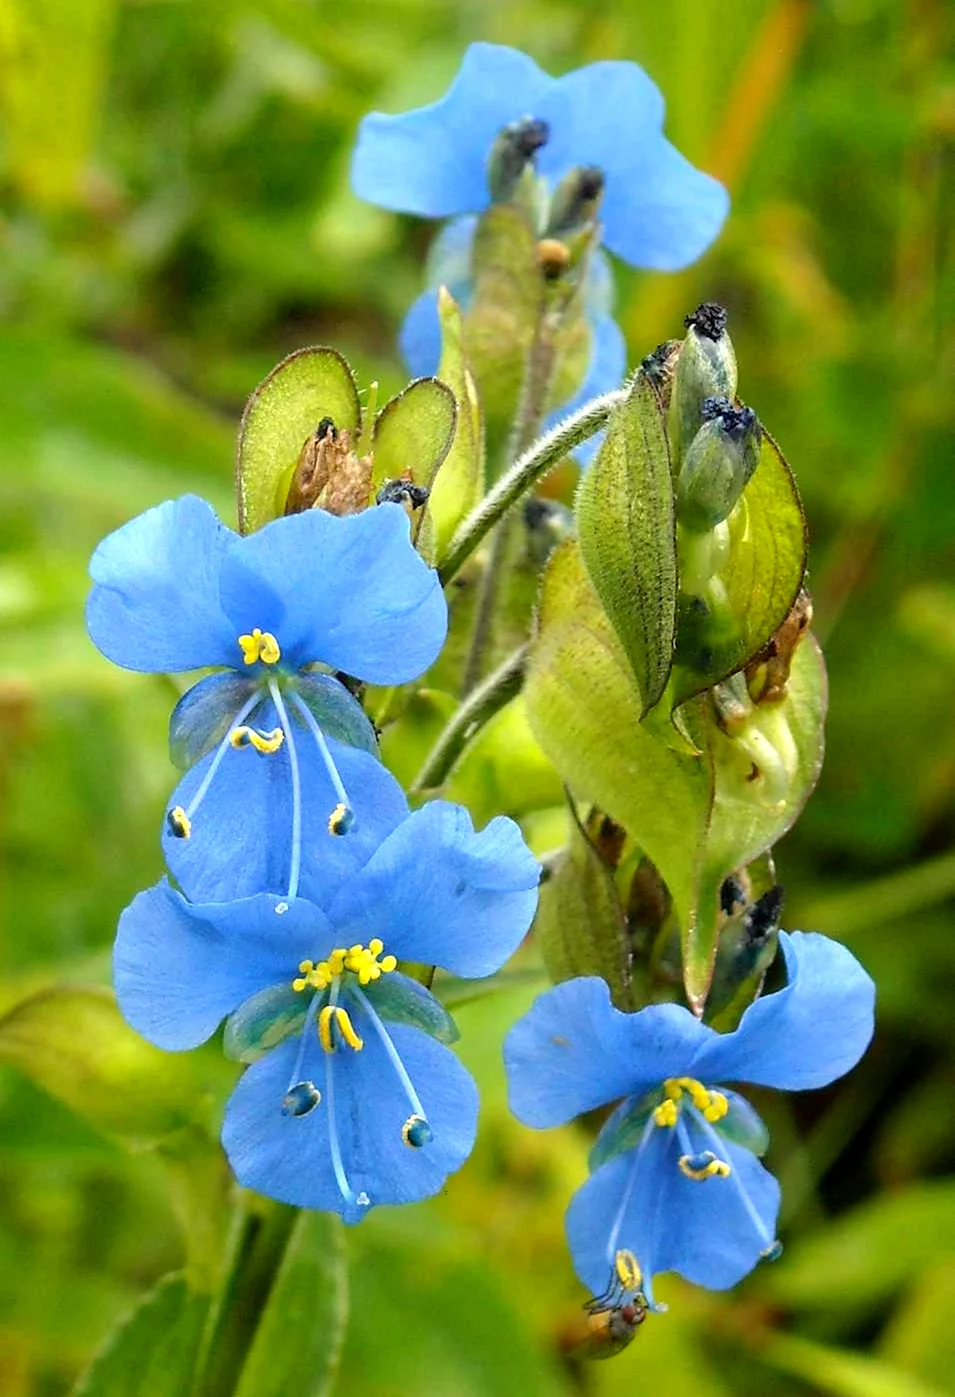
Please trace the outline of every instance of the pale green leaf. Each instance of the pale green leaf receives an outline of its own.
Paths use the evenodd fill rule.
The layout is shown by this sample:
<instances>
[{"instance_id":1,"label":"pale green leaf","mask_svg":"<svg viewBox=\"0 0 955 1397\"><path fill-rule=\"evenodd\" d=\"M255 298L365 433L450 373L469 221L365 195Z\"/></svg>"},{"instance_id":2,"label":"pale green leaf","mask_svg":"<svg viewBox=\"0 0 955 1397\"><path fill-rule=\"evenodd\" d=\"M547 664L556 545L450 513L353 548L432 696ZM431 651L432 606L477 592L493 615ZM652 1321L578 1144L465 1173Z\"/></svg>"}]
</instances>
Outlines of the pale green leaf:
<instances>
[{"instance_id":1,"label":"pale green leaf","mask_svg":"<svg viewBox=\"0 0 955 1397\"><path fill-rule=\"evenodd\" d=\"M580 547L593 585L630 661L645 713L659 701L671 670L676 619L677 575L673 491L666 435L658 395L646 376L638 375L624 404L610 418L605 438L595 460L582 478L576 502Z\"/></svg>"},{"instance_id":2,"label":"pale green leaf","mask_svg":"<svg viewBox=\"0 0 955 1397\"><path fill-rule=\"evenodd\" d=\"M241 420L236 461L236 489L240 532L250 533L281 514L291 476L304 445L324 417L330 418L339 432L347 430L353 438L360 421L360 405L356 385L347 362L337 350L326 347L308 347L295 352L279 363L255 390L248 401Z\"/></svg>"},{"instance_id":3,"label":"pale green leaf","mask_svg":"<svg viewBox=\"0 0 955 1397\"><path fill-rule=\"evenodd\" d=\"M451 387L436 378L422 378L415 381L381 408L375 422L373 479L376 487L386 480L403 478L409 471L415 483L427 484L449 452L454 435L457 412L455 395Z\"/></svg>"},{"instance_id":4,"label":"pale green leaf","mask_svg":"<svg viewBox=\"0 0 955 1397\"><path fill-rule=\"evenodd\" d=\"M192 1292L183 1275L173 1274L165 1277L120 1323L109 1337L73 1390L72 1397L154 1397L182 1397L189 1393L209 1305L208 1297Z\"/></svg>"}]
</instances>

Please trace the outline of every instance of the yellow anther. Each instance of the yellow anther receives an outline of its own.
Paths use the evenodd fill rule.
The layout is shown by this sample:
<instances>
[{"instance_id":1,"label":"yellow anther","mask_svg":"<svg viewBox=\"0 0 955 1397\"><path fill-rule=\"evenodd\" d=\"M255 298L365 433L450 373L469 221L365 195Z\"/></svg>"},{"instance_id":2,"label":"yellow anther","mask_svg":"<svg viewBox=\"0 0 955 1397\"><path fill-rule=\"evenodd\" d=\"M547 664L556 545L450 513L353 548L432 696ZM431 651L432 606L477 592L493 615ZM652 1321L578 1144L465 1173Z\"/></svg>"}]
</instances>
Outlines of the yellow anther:
<instances>
[{"instance_id":1,"label":"yellow anther","mask_svg":"<svg viewBox=\"0 0 955 1397\"><path fill-rule=\"evenodd\" d=\"M617 1250L614 1264L617 1277L625 1290L632 1291L640 1291L642 1284L642 1271L633 1252L629 1250Z\"/></svg>"},{"instance_id":2,"label":"yellow anther","mask_svg":"<svg viewBox=\"0 0 955 1397\"><path fill-rule=\"evenodd\" d=\"M238 749L250 747L262 754L272 754L279 750L284 741L285 735L283 730L278 727L267 733L260 732L253 728L246 726L239 726L234 729L230 735L230 741L233 748Z\"/></svg>"},{"instance_id":3,"label":"yellow anther","mask_svg":"<svg viewBox=\"0 0 955 1397\"><path fill-rule=\"evenodd\" d=\"M354 819L353 811L345 803L338 803L330 814L327 827L330 834L340 836L346 835L352 826Z\"/></svg>"},{"instance_id":4,"label":"yellow anther","mask_svg":"<svg viewBox=\"0 0 955 1397\"><path fill-rule=\"evenodd\" d=\"M727 1113L728 1104L720 1092L711 1092L698 1080L686 1076L682 1077L666 1079L663 1084L664 1095L668 1100L679 1102L684 1093L689 1096L693 1105L705 1115L707 1111L714 1109L714 1103L722 1103L722 1107L715 1105L719 1114L705 1117L710 1120L717 1120Z\"/></svg>"},{"instance_id":5,"label":"yellow anther","mask_svg":"<svg viewBox=\"0 0 955 1397\"><path fill-rule=\"evenodd\" d=\"M298 992L308 987L318 990L325 990L346 971L355 975L362 987L397 969L397 958L391 954L382 956L383 942L375 937L368 947L358 943L348 948L334 948L326 960L316 963L309 960L300 962L299 966L300 976L292 981L292 988Z\"/></svg>"},{"instance_id":6,"label":"yellow anther","mask_svg":"<svg viewBox=\"0 0 955 1397\"><path fill-rule=\"evenodd\" d=\"M274 635L269 632L265 632L255 627L251 633L240 635L238 641L245 665L252 665L259 661L267 665L273 665L277 663L281 656L280 648Z\"/></svg>"},{"instance_id":7,"label":"yellow anther","mask_svg":"<svg viewBox=\"0 0 955 1397\"><path fill-rule=\"evenodd\" d=\"M664 1094L667 1099L674 1101L678 1101L683 1095L683 1090L680 1079L671 1078L664 1081L663 1086Z\"/></svg>"},{"instance_id":8,"label":"yellow anther","mask_svg":"<svg viewBox=\"0 0 955 1397\"><path fill-rule=\"evenodd\" d=\"M663 1127L672 1127L676 1125L679 1113L677 1102L673 1099L668 1099L661 1103L654 1111L654 1120L656 1125Z\"/></svg>"},{"instance_id":9,"label":"yellow anther","mask_svg":"<svg viewBox=\"0 0 955 1397\"><path fill-rule=\"evenodd\" d=\"M678 1167L685 1177L697 1181L701 1181L713 1177L728 1177L731 1171L729 1164L719 1159L708 1151L702 1155L694 1156L684 1155L679 1158Z\"/></svg>"},{"instance_id":10,"label":"yellow anther","mask_svg":"<svg viewBox=\"0 0 955 1397\"><path fill-rule=\"evenodd\" d=\"M702 1113L705 1119L712 1123L720 1120L728 1114L729 1104L725 1095L718 1091L710 1091L709 1100Z\"/></svg>"},{"instance_id":11,"label":"yellow anther","mask_svg":"<svg viewBox=\"0 0 955 1397\"><path fill-rule=\"evenodd\" d=\"M335 1014L335 1006L327 1005L320 1012L318 1022L318 1035L323 1050L328 1054L334 1052L334 1044L332 1038L332 1024Z\"/></svg>"},{"instance_id":12,"label":"yellow anther","mask_svg":"<svg viewBox=\"0 0 955 1397\"><path fill-rule=\"evenodd\" d=\"M191 835L191 822L182 806L176 806L167 812L167 823L171 833L177 838L188 839Z\"/></svg>"}]
</instances>

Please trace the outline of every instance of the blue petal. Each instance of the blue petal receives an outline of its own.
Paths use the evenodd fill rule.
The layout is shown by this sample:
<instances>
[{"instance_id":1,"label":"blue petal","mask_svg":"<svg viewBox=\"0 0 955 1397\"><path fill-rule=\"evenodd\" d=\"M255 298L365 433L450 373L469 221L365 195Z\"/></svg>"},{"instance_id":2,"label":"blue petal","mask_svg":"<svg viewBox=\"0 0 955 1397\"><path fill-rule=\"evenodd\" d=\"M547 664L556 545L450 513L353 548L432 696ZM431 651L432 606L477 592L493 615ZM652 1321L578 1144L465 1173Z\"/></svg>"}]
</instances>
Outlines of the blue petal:
<instances>
[{"instance_id":1,"label":"blue petal","mask_svg":"<svg viewBox=\"0 0 955 1397\"><path fill-rule=\"evenodd\" d=\"M405 960L439 965L460 976L479 977L494 973L516 949L531 923L536 907L540 868L524 842L519 826L506 817L495 817L481 833L474 833L470 815L464 808L436 799L408 817L383 844L359 875L342 886L329 912L345 939L365 940L371 929L384 940L386 950Z\"/></svg>"},{"instance_id":2,"label":"blue petal","mask_svg":"<svg viewBox=\"0 0 955 1397\"><path fill-rule=\"evenodd\" d=\"M700 1046L716 1035L685 1009L675 1005L657 1005L629 1015L613 1007L606 982L596 977L586 977L562 983L539 997L525 1016L509 1031L504 1047L511 1111L526 1124L539 1128L560 1124L582 1113L626 1096L640 1096L671 1076L684 1075Z\"/></svg>"},{"instance_id":3,"label":"blue petal","mask_svg":"<svg viewBox=\"0 0 955 1397\"><path fill-rule=\"evenodd\" d=\"M430 246L426 260L425 273L427 285L433 288L445 285L457 301L464 304L468 296L471 276L471 251L474 237L478 224L478 216L466 215L443 223Z\"/></svg>"},{"instance_id":4,"label":"blue petal","mask_svg":"<svg viewBox=\"0 0 955 1397\"><path fill-rule=\"evenodd\" d=\"M218 576L223 557L234 535L219 522L210 506L196 496L188 496L153 507L106 537L97 547L89 565L94 584L87 603L86 619L90 637L106 657L125 668L148 672L179 672L215 664L231 665L239 658L234 631L218 603Z\"/></svg>"},{"instance_id":5,"label":"blue petal","mask_svg":"<svg viewBox=\"0 0 955 1397\"><path fill-rule=\"evenodd\" d=\"M614 1249L632 1250L648 1282L660 1272L676 1271L693 1283L713 1289L728 1289L754 1268L775 1231L780 1196L777 1182L748 1150L724 1142L722 1156L733 1170L729 1178L688 1179L676 1165L681 1149L673 1130L656 1130L642 1149L619 1155L593 1173L571 1200L566 1217L567 1237L578 1276L593 1294L600 1294L609 1284L613 1257L607 1253L621 1209L624 1213ZM758 1227L742 1197L741 1185L761 1223Z\"/></svg>"},{"instance_id":6,"label":"blue petal","mask_svg":"<svg viewBox=\"0 0 955 1397\"><path fill-rule=\"evenodd\" d=\"M301 958L323 958L332 947L331 929L320 910L298 899L277 915L275 897L262 896L223 905L193 907L164 880L137 896L120 918L113 958L114 982L123 1017L145 1038L168 1051L192 1048L209 1038L223 1018L258 989L294 977Z\"/></svg>"},{"instance_id":7,"label":"blue petal","mask_svg":"<svg viewBox=\"0 0 955 1397\"><path fill-rule=\"evenodd\" d=\"M429 568L410 542L408 516L400 505L385 504L342 519L318 509L276 520L241 541L223 563L219 597L237 635L257 628L273 630L281 648L283 662L294 669L315 660L375 684L394 685L420 676L440 652L447 630L447 608L436 572ZM281 613L273 617L277 604L269 599L281 599Z\"/></svg>"},{"instance_id":8,"label":"blue petal","mask_svg":"<svg viewBox=\"0 0 955 1397\"><path fill-rule=\"evenodd\" d=\"M348 1005L352 1020L365 1045L359 1053L344 1048L332 1055L335 1118L345 1173L353 1194L367 1193L368 1206L356 1206L341 1195L332 1165L326 1073L328 1062L316 1039L307 1047L300 1076L315 1083L324 1096L319 1105L304 1117L283 1117L281 1101L296 1067L301 1038L289 1040L247 1070L227 1106L221 1139L239 1183L291 1205L340 1212L347 1222L358 1222L370 1205L413 1202L439 1192L448 1174L459 1168L474 1146L478 1100L473 1080L450 1051L417 1029L392 1024L388 1032L424 1106L433 1134L432 1142L417 1150L404 1144L401 1132L411 1110L392 1065L371 1023Z\"/></svg>"},{"instance_id":9,"label":"blue petal","mask_svg":"<svg viewBox=\"0 0 955 1397\"><path fill-rule=\"evenodd\" d=\"M437 373L441 355L441 332L437 309L437 289L428 289L414 301L403 322L399 334L399 349L409 373L415 377L431 376Z\"/></svg>"},{"instance_id":10,"label":"blue petal","mask_svg":"<svg viewBox=\"0 0 955 1397\"><path fill-rule=\"evenodd\" d=\"M540 71L529 57L515 49L478 42L470 46L447 95L433 104L399 115L369 114L362 121L352 167L352 185L359 197L386 208L436 218L481 211L489 200L485 165L495 138L503 126L526 115L538 115L544 98L556 88L556 81Z\"/></svg>"},{"instance_id":11,"label":"blue petal","mask_svg":"<svg viewBox=\"0 0 955 1397\"><path fill-rule=\"evenodd\" d=\"M170 870L187 896L195 902L219 902L267 891L283 897L289 886L292 821L292 789L288 741L274 754L259 754L251 748L228 749L194 818L189 839L176 838L164 827L162 845ZM355 814L354 826L343 836L330 835L326 822L339 800L310 732L294 723L292 733L300 766L302 797L302 864L299 894L325 907L341 882L366 863L381 842L406 817L408 806L401 788L384 766L369 754L330 740L329 745ZM187 809L216 756L210 753L183 777L170 803ZM274 710L267 703L254 717L268 731L277 724Z\"/></svg>"},{"instance_id":12,"label":"blue petal","mask_svg":"<svg viewBox=\"0 0 955 1397\"><path fill-rule=\"evenodd\" d=\"M779 941L785 957L788 980L785 989L759 998L746 1010L736 1032L712 1040L693 1065L692 1074L708 1082L731 1080L749 1082L789 1090L821 1087L843 1075L857 1063L871 1040L874 1028L875 987L871 978L845 946L817 933L780 933Z\"/></svg>"},{"instance_id":13,"label":"blue petal","mask_svg":"<svg viewBox=\"0 0 955 1397\"><path fill-rule=\"evenodd\" d=\"M231 727L238 713L255 690L258 682L230 669L201 679L182 695L170 716L169 739L171 760L181 770L186 770L218 744Z\"/></svg>"},{"instance_id":14,"label":"blue petal","mask_svg":"<svg viewBox=\"0 0 955 1397\"><path fill-rule=\"evenodd\" d=\"M601 207L604 245L633 266L675 271L695 260L717 236L729 207L728 194L717 181L695 169L662 135L663 101L653 81L635 63L610 61L592 64L568 74L557 81L558 94L572 109L572 132L567 150L552 141L541 151L538 163L541 172L556 180L573 165L592 164L602 168L607 181ZM536 114L548 119L547 103Z\"/></svg>"}]
</instances>

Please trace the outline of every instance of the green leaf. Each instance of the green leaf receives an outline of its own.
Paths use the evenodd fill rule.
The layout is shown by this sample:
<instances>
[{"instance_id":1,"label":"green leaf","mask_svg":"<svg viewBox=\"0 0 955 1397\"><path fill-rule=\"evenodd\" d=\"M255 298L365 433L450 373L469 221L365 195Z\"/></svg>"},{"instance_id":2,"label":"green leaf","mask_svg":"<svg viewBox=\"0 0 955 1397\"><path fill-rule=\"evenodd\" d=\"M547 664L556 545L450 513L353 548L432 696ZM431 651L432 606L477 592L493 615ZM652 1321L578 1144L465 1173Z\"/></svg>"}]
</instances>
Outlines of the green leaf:
<instances>
[{"instance_id":1,"label":"green leaf","mask_svg":"<svg viewBox=\"0 0 955 1397\"><path fill-rule=\"evenodd\" d=\"M255 390L246 404L240 426L236 464L236 485L239 527L242 533L252 532L283 513L285 493L304 444L323 418L330 417L339 431L346 430L353 436L360 422L360 405L355 381L346 360L337 350L327 347L308 347L295 352L279 363Z\"/></svg>"},{"instance_id":2,"label":"green leaf","mask_svg":"<svg viewBox=\"0 0 955 1397\"><path fill-rule=\"evenodd\" d=\"M437 378L423 378L414 381L380 410L375 422L373 445L374 455L373 478L376 486L389 479L399 479L409 470L415 483L428 483L448 454L454 437L457 414L455 395L451 388Z\"/></svg>"},{"instance_id":3,"label":"green leaf","mask_svg":"<svg viewBox=\"0 0 955 1397\"><path fill-rule=\"evenodd\" d=\"M948 1388L929 1384L879 1359L816 1342L793 1334L772 1333L760 1344L759 1351L764 1362L780 1371L802 1379L815 1392L833 1397L943 1397Z\"/></svg>"},{"instance_id":4,"label":"green leaf","mask_svg":"<svg viewBox=\"0 0 955 1397\"><path fill-rule=\"evenodd\" d=\"M609 984L614 1004L624 1012L634 1008L630 978L630 947L625 915L615 884L613 872L589 838L571 804L569 841L542 887L534 931L548 973L554 984L582 975L599 975Z\"/></svg>"},{"instance_id":5,"label":"green leaf","mask_svg":"<svg viewBox=\"0 0 955 1397\"><path fill-rule=\"evenodd\" d=\"M684 936L684 965L688 991L695 997L705 996L709 985L716 948L720 885L729 873L748 864L769 849L794 825L817 781L822 764L827 691L825 667L818 642L810 635L802 637L793 655L786 697L780 702L755 706L749 727L789 756L785 796L775 801L763 791L764 778L752 780L753 761L740 747L740 743L721 732L706 699L685 709L692 738L709 752L715 775L715 791L700 881L697 923Z\"/></svg>"},{"instance_id":6,"label":"green leaf","mask_svg":"<svg viewBox=\"0 0 955 1397\"><path fill-rule=\"evenodd\" d=\"M626 402L611 416L604 442L578 489L576 507L581 551L591 579L629 659L641 697L642 715L655 706L663 692L671 669L676 622L677 570L672 476L663 417L656 392L646 377L638 374Z\"/></svg>"},{"instance_id":7,"label":"green leaf","mask_svg":"<svg viewBox=\"0 0 955 1397\"><path fill-rule=\"evenodd\" d=\"M674 707L745 666L779 629L793 607L805 573L807 541L805 520L793 477L774 440L764 430L758 466L729 521L731 543L728 559L719 574L726 593L726 610L700 619L684 597L680 598L677 652L672 690Z\"/></svg>"},{"instance_id":8,"label":"green leaf","mask_svg":"<svg viewBox=\"0 0 955 1397\"><path fill-rule=\"evenodd\" d=\"M446 456L426 482L432 489L427 508L433 531L433 550L436 561L441 560L458 524L480 500L484 483L484 442L482 409L476 383L465 351L463 322L460 308L444 286L438 291L438 314L441 327L442 347L437 376L451 388L458 406L453 442Z\"/></svg>"},{"instance_id":9,"label":"green leaf","mask_svg":"<svg viewBox=\"0 0 955 1397\"><path fill-rule=\"evenodd\" d=\"M308 999L304 994L294 990L289 982L265 988L253 995L229 1016L225 1024L223 1039L223 1050L230 1059L245 1063L254 1062L291 1035L300 1031L307 1013Z\"/></svg>"},{"instance_id":10,"label":"green leaf","mask_svg":"<svg viewBox=\"0 0 955 1397\"><path fill-rule=\"evenodd\" d=\"M692 927L695 915L696 890L713 792L713 780L706 755L673 750L640 724L641 706L629 663L589 581L577 544L570 540L554 551L543 577L537 637L533 645L524 692L529 721L539 743L579 800L590 800L620 824L657 867L668 886L681 926Z\"/></svg>"},{"instance_id":11,"label":"green leaf","mask_svg":"<svg viewBox=\"0 0 955 1397\"><path fill-rule=\"evenodd\" d=\"M343 1224L337 1216L328 1213L303 1211L295 1222L279 1270L260 1319L234 1397L320 1397L332 1390L340 1359L348 1310L347 1269Z\"/></svg>"},{"instance_id":12,"label":"green leaf","mask_svg":"<svg viewBox=\"0 0 955 1397\"><path fill-rule=\"evenodd\" d=\"M939 1179L901 1189L890 1195L877 1196L837 1219L829 1219L824 1229L790 1244L782 1261L764 1274L764 1286L771 1299L786 1306L826 1312L864 1312L881 1305L933 1261L955 1256L955 1182Z\"/></svg>"},{"instance_id":13,"label":"green leaf","mask_svg":"<svg viewBox=\"0 0 955 1397\"><path fill-rule=\"evenodd\" d=\"M389 1022L406 1024L420 1029L444 1044L450 1044L458 1040L460 1033L451 1015L437 998L415 980L403 979L387 974L366 986L363 991L381 1018Z\"/></svg>"},{"instance_id":14,"label":"green leaf","mask_svg":"<svg viewBox=\"0 0 955 1397\"><path fill-rule=\"evenodd\" d=\"M446 798L468 806L476 825L483 825L500 813L516 818L535 810L564 805L564 791L559 777L538 743L529 725L523 696L518 695L484 725L456 763L446 784Z\"/></svg>"},{"instance_id":15,"label":"green leaf","mask_svg":"<svg viewBox=\"0 0 955 1397\"><path fill-rule=\"evenodd\" d=\"M0 1018L0 1060L13 1066L103 1132L135 1146L144 1147L204 1117L210 1100L210 1084L202 1078L201 1057L167 1054L145 1042L123 1021L111 992L96 986L73 987L63 986L37 993Z\"/></svg>"},{"instance_id":16,"label":"green leaf","mask_svg":"<svg viewBox=\"0 0 955 1397\"><path fill-rule=\"evenodd\" d=\"M184 1397L190 1390L209 1305L209 1297L192 1292L184 1276L178 1273L166 1276L120 1323L107 1340L73 1390L72 1397L175 1397Z\"/></svg>"}]
</instances>

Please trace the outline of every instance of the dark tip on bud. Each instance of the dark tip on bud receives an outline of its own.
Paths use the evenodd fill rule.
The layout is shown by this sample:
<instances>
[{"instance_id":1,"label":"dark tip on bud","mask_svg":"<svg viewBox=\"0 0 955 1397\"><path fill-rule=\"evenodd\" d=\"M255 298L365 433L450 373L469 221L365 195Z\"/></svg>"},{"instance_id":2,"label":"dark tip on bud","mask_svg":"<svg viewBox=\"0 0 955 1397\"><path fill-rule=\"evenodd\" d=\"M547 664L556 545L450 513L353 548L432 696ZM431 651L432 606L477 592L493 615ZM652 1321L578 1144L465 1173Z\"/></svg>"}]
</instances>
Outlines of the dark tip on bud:
<instances>
[{"instance_id":1,"label":"dark tip on bud","mask_svg":"<svg viewBox=\"0 0 955 1397\"><path fill-rule=\"evenodd\" d=\"M745 938L750 947L756 948L778 929L784 900L784 890L778 883L764 893L745 914L744 926Z\"/></svg>"},{"instance_id":2,"label":"dark tip on bud","mask_svg":"<svg viewBox=\"0 0 955 1397\"><path fill-rule=\"evenodd\" d=\"M406 480L397 479L386 481L380 488L376 496L376 504L391 503L408 503L412 509L418 509L426 503L430 495L429 488Z\"/></svg>"},{"instance_id":3,"label":"dark tip on bud","mask_svg":"<svg viewBox=\"0 0 955 1397\"><path fill-rule=\"evenodd\" d=\"M525 117L504 128L502 134L507 137L515 150L526 159L530 158L549 141L550 133L549 123L542 119Z\"/></svg>"},{"instance_id":4,"label":"dark tip on bud","mask_svg":"<svg viewBox=\"0 0 955 1397\"><path fill-rule=\"evenodd\" d=\"M693 327L698 334L717 342L725 332L728 318L725 308L714 302L702 302L695 311L685 317L684 324L687 328Z\"/></svg>"},{"instance_id":5,"label":"dark tip on bud","mask_svg":"<svg viewBox=\"0 0 955 1397\"><path fill-rule=\"evenodd\" d=\"M578 169L577 174L579 196L585 200L594 200L602 194L605 186L605 175L601 168L596 166L583 166Z\"/></svg>"},{"instance_id":6,"label":"dark tip on bud","mask_svg":"<svg viewBox=\"0 0 955 1397\"><path fill-rule=\"evenodd\" d=\"M728 398L721 396L711 396L703 399L700 410L700 415L703 422L717 420L723 432L735 440L740 440L755 430L758 425L756 413L753 409L745 406L736 407Z\"/></svg>"},{"instance_id":7,"label":"dark tip on bud","mask_svg":"<svg viewBox=\"0 0 955 1397\"><path fill-rule=\"evenodd\" d=\"M724 879L720 891L720 907L723 914L730 917L746 900L745 890L742 882L734 873Z\"/></svg>"},{"instance_id":8,"label":"dark tip on bud","mask_svg":"<svg viewBox=\"0 0 955 1397\"><path fill-rule=\"evenodd\" d=\"M332 417L326 416L321 419L313 435L318 442L329 438L334 441L338 439L338 432Z\"/></svg>"},{"instance_id":9,"label":"dark tip on bud","mask_svg":"<svg viewBox=\"0 0 955 1397\"><path fill-rule=\"evenodd\" d=\"M320 1103L321 1094L312 1081L302 1081L292 1085L283 1098L281 1106L281 1113L287 1117L300 1117L308 1114Z\"/></svg>"}]
</instances>

